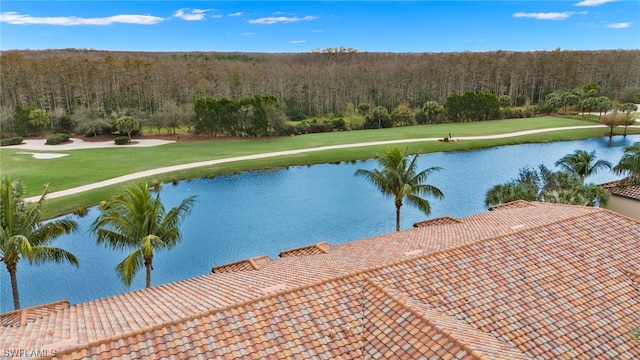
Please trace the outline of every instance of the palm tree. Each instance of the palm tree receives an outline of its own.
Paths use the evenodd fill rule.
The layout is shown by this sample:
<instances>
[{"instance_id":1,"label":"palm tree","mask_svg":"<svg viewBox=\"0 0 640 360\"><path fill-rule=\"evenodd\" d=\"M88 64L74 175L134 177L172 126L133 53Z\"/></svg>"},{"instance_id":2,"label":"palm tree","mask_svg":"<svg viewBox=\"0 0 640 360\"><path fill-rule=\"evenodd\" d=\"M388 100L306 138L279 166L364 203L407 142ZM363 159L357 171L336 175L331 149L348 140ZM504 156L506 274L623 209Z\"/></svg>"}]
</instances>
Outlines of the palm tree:
<instances>
[{"instance_id":1,"label":"palm tree","mask_svg":"<svg viewBox=\"0 0 640 360\"><path fill-rule=\"evenodd\" d=\"M403 201L406 197L408 203L420 209L428 216L431 211L429 202L420 196L429 195L439 199L443 197L443 193L437 188L431 185L423 184L430 174L441 169L440 167L431 167L416 174L416 166L417 154L409 164L407 161L407 150L403 153L400 149L393 147L386 152L378 155L377 154L376 159L383 168L372 170L358 169L355 173L356 176L362 176L366 178L376 186L384 195L393 197L395 201L396 213L396 231L400 231L400 209L403 204Z\"/></svg>"},{"instance_id":2,"label":"palm tree","mask_svg":"<svg viewBox=\"0 0 640 360\"><path fill-rule=\"evenodd\" d=\"M640 142L637 142L632 145L626 148L622 157L618 164L613 167L614 172L619 175L623 175L626 177L622 183L629 184L640 184Z\"/></svg>"},{"instance_id":3,"label":"palm tree","mask_svg":"<svg viewBox=\"0 0 640 360\"><path fill-rule=\"evenodd\" d=\"M490 206L517 200L534 201L590 206L601 206L606 205L610 198L609 192L599 186L592 184L584 184L576 173L561 171L556 172L550 171L545 165L540 165L537 170L533 168L527 167L520 169L519 176L507 183L495 185L486 194L485 205Z\"/></svg>"},{"instance_id":4,"label":"palm tree","mask_svg":"<svg viewBox=\"0 0 640 360\"><path fill-rule=\"evenodd\" d=\"M596 173L604 168L611 170L612 165L609 161L603 160L596 160L595 151L589 152L582 150L576 150L572 153L566 155L554 163L564 170L579 176L581 182L584 182L585 178Z\"/></svg>"},{"instance_id":5,"label":"palm tree","mask_svg":"<svg viewBox=\"0 0 640 360\"><path fill-rule=\"evenodd\" d=\"M160 200L158 190L153 197L147 183L138 183L122 189L110 200L101 205L101 214L93 223L92 230L97 236L97 243L105 245L113 249L134 250L116 266L116 270L122 281L129 287L135 274L143 265L146 269L146 288L151 287L151 272L153 268L152 262L154 254L154 249L169 249L175 246L181 239L179 224L186 214L190 213L195 199L195 195L186 198L177 206L166 212L164 206Z\"/></svg>"},{"instance_id":6,"label":"palm tree","mask_svg":"<svg viewBox=\"0 0 640 360\"><path fill-rule=\"evenodd\" d=\"M3 177L0 182L0 255L10 275L14 306L16 310L20 309L20 305L17 278L17 263L24 258L32 264L38 265L48 262L62 263L66 262L78 266L78 261L74 255L62 249L50 246L49 243L59 236L76 230L78 224L74 221L69 219L57 220L41 223L41 219L45 198L49 191L47 186L37 202L28 203L23 200L24 190L21 184L8 177Z\"/></svg>"},{"instance_id":7,"label":"palm tree","mask_svg":"<svg viewBox=\"0 0 640 360\"><path fill-rule=\"evenodd\" d=\"M509 182L511 183L498 184L491 188L486 194L485 205L489 207L499 204L506 203L518 200L533 201L537 200L538 192L539 190L537 184L527 183L521 183Z\"/></svg>"}]
</instances>

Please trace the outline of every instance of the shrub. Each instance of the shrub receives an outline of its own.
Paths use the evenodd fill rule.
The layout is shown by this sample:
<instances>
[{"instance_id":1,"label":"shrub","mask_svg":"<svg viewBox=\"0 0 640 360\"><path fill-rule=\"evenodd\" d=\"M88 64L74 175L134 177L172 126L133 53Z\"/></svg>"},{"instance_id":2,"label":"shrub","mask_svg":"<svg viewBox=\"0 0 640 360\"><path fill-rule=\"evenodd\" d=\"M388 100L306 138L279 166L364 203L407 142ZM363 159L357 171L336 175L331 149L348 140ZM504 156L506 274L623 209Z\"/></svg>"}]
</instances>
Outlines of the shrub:
<instances>
[{"instance_id":1,"label":"shrub","mask_svg":"<svg viewBox=\"0 0 640 360\"><path fill-rule=\"evenodd\" d=\"M346 121L345 123L344 119L340 118L339 119L335 119L331 121L333 129L337 130L338 131L347 131Z\"/></svg>"},{"instance_id":2,"label":"shrub","mask_svg":"<svg viewBox=\"0 0 640 360\"><path fill-rule=\"evenodd\" d=\"M373 119L374 118L367 117L364 122L363 127L365 129L376 129L380 128L379 124L378 124L377 120Z\"/></svg>"},{"instance_id":3,"label":"shrub","mask_svg":"<svg viewBox=\"0 0 640 360\"><path fill-rule=\"evenodd\" d=\"M295 134L298 135L305 134L309 133L309 124L305 122L301 122L295 126Z\"/></svg>"},{"instance_id":4,"label":"shrub","mask_svg":"<svg viewBox=\"0 0 640 360\"><path fill-rule=\"evenodd\" d=\"M11 137L13 138L3 139L0 142L0 146L5 146L18 145L22 143L23 141L23 137Z\"/></svg>"},{"instance_id":5,"label":"shrub","mask_svg":"<svg viewBox=\"0 0 640 360\"><path fill-rule=\"evenodd\" d=\"M59 133L68 133L73 132L76 126L76 122L72 120L70 116L68 115L64 115L57 120L53 129L54 132Z\"/></svg>"},{"instance_id":6,"label":"shrub","mask_svg":"<svg viewBox=\"0 0 640 360\"><path fill-rule=\"evenodd\" d=\"M84 207L79 207L74 210L73 213L74 214L80 217L84 217L88 214L89 210L88 208L83 206Z\"/></svg>"},{"instance_id":7,"label":"shrub","mask_svg":"<svg viewBox=\"0 0 640 360\"><path fill-rule=\"evenodd\" d=\"M116 145L124 145L130 142L128 136L119 136L114 139Z\"/></svg>"},{"instance_id":8,"label":"shrub","mask_svg":"<svg viewBox=\"0 0 640 360\"><path fill-rule=\"evenodd\" d=\"M69 141L70 137L68 134L58 133L59 134L54 134L47 137L46 144L49 145L55 145Z\"/></svg>"}]
</instances>

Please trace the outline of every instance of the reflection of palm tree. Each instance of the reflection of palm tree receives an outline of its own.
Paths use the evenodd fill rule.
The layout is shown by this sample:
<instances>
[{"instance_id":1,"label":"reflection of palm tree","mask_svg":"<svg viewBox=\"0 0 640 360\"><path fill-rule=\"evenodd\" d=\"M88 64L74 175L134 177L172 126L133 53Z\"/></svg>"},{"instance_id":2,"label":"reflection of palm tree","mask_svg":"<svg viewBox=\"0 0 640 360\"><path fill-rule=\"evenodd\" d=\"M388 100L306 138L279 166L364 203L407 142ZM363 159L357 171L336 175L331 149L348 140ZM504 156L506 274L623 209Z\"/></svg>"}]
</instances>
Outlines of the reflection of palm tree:
<instances>
[{"instance_id":1,"label":"reflection of palm tree","mask_svg":"<svg viewBox=\"0 0 640 360\"><path fill-rule=\"evenodd\" d=\"M626 148L622 157L618 164L614 166L613 170L616 174L625 176L626 178L624 182L634 184L640 184L640 142L638 142Z\"/></svg>"},{"instance_id":2,"label":"reflection of palm tree","mask_svg":"<svg viewBox=\"0 0 640 360\"><path fill-rule=\"evenodd\" d=\"M584 182L585 178L596 173L600 170L605 169L611 169L612 165L609 161L603 160L596 160L595 151L589 152L582 150L576 150L572 153L566 155L554 163L564 170L575 174L580 177L581 182Z\"/></svg>"},{"instance_id":3,"label":"reflection of palm tree","mask_svg":"<svg viewBox=\"0 0 640 360\"><path fill-rule=\"evenodd\" d=\"M30 263L38 265L48 262L62 263L67 262L78 267L78 261L74 255L62 249L47 245L58 236L72 232L77 228L76 222L69 219L57 220L41 223L41 217L45 198L49 191L47 187L37 202L27 203L22 198L24 192L21 185L7 177L3 177L0 184L0 221L1 225L0 240L0 250L2 258L10 275L15 310L20 308L19 296L16 275L19 259L27 259Z\"/></svg>"},{"instance_id":4,"label":"reflection of palm tree","mask_svg":"<svg viewBox=\"0 0 640 360\"><path fill-rule=\"evenodd\" d=\"M370 171L362 169L358 169L355 174L357 176L363 176L373 183L384 195L393 197L395 201L396 211L396 231L400 231L400 209L403 204L403 201L406 197L408 203L420 209L428 216L431 212L429 202L420 196L429 195L439 199L443 197L442 192L437 188L431 185L424 184L429 175L433 172L441 170L441 167L431 167L416 174L416 164L417 154L409 164L407 160L406 148L404 154L397 147L393 147L383 154L379 154L376 158L378 162L383 168Z\"/></svg>"},{"instance_id":5,"label":"reflection of palm tree","mask_svg":"<svg viewBox=\"0 0 640 360\"><path fill-rule=\"evenodd\" d=\"M176 245L181 239L181 234L178 227L180 222L186 214L190 212L195 199L193 195L183 200L181 204L167 212L160 200L158 191L156 197L152 196L147 184L139 183L123 189L111 200L103 204L101 208L102 212L93 225L92 231L98 235L97 244L105 244L114 249L129 249L134 250L124 260L117 265L116 270L124 283L129 286L135 274L143 264L146 269L146 287L151 287L151 276L153 253L154 249L165 248L169 249Z\"/></svg>"}]
</instances>

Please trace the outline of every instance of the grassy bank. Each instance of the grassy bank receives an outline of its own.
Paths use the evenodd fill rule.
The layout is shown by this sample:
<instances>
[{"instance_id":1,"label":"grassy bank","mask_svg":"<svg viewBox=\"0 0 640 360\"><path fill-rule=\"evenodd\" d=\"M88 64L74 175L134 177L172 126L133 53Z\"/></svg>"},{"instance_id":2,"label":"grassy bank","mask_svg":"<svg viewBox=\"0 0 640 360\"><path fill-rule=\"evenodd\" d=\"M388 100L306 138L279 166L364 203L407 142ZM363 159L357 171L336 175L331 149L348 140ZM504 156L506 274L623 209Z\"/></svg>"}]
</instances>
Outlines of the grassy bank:
<instances>
[{"instance_id":1,"label":"grassy bank","mask_svg":"<svg viewBox=\"0 0 640 360\"><path fill-rule=\"evenodd\" d=\"M25 150L15 149L2 149L1 173L11 175L25 184L28 196L38 195L44 183L49 183L53 192L145 170L186 163L254 154L331 145L401 139L444 137L450 133L455 137L499 134L525 130L555 127L589 125L594 123L580 120L544 117L543 118L491 121L474 123L429 125L400 128L317 134L280 138L244 140L222 140L183 142L151 148L135 148L131 147L66 151L70 156L56 159L40 160L18 153ZM174 180L209 177L225 173L256 169L367 159L390 146L385 145L316 152L223 164L186 170L154 176L143 180L155 179L168 183ZM523 143L581 139L602 136L608 129L602 128L552 132L501 139L463 141L455 143L429 142L409 143L409 151L423 153L445 151L468 150L503 145ZM110 196L123 184L116 185L48 201L48 217L70 212L77 208L93 205ZM628 133L640 133L640 129L629 129ZM623 129L616 129L616 133L621 133Z\"/></svg>"}]
</instances>

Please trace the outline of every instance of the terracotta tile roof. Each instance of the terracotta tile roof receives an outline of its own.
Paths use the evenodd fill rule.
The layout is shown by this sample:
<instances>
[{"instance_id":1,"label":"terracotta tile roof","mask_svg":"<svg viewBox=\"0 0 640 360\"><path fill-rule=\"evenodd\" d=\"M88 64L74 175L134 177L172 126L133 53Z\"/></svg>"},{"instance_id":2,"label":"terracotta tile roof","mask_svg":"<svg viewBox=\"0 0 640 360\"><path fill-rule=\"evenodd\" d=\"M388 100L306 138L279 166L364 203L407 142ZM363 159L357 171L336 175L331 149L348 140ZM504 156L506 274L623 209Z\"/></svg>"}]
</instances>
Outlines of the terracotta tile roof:
<instances>
[{"instance_id":1,"label":"terracotta tile roof","mask_svg":"<svg viewBox=\"0 0 640 360\"><path fill-rule=\"evenodd\" d=\"M383 358L389 353L402 352L406 357L473 358L605 358L628 359L640 357L640 345L629 338L629 326L640 327L640 297L634 275L640 273L640 223L606 210L553 204L530 203L500 207L488 212L458 219L459 223L423 227L330 247L327 253L273 259L261 265L258 271L217 273L67 307L19 327L0 327L2 342L16 348L49 348L57 350L60 358L163 358L213 358Z\"/></svg>"},{"instance_id":2,"label":"terracotta tile roof","mask_svg":"<svg viewBox=\"0 0 640 360\"><path fill-rule=\"evenodd\" d=\"M640 201L640 185L625 185L620 181L613 181L605 183L599 185L608 190L612 193L612 194Z\"/></svg>"},{"instance_id":3,"label":"terracotta tile roof","mask_svg":"<svg viewBox=\"0 0 640 360\"><path fill-rule=\"evenodd\" d=\"M454 218L449 216L444 216L446 217L441 217L424 221L414 223L413 226L415 227L432 226L448 224L452 224L461 223L460 221Z\"/></svg>"},{"instance_id":4,"label":"terracotta tile roof","mask_svg":"<svg viewBox=\"0 0 640 360\"><path fill-rule=\"evenodd\" d=\"M640 344L631 341L624 323L640 327L640 294L630 279L620 268L638 269L640 265L639 245L640 237L640 224L625 221L604 211L587 217L576 218L569 222L557 222L540 228L528 229L519 233L469 244L458 248L427 255L370 274L385 286L411 297L502 341L513 345L527 356L540 359L571 358L596 358L629 359L640 357Z\"/></svg>"},{"instance_id":5,"label":"terracotta tile roof","mask_svg":"<svg viewBox=\"0 0 640 360\"><path fill-rule=\"evenodd\" d=\"M0 326L24 326L28 322L32 322L50 315L50 314L69 307L69 301L64 300L54 302L35 306L0 314Z\"/></svg>"},{"instance_id":6,"label":"terracotta tile roof","mask_svg":"<svg viewBox=\"0 0 640 360\"><path fill-rule=\"evenodd\" d=\"M218 266L212 268L212 273L235 272L258 270L264 265L270 261L269 257L265 255L256 257L239 261Z\"/></svg>"},{"instance_id":7,"label":"terracotta tile roof","mask_svg":"<svg viewBox=\"0 0 640 360\"><path fill-rule=\"evenodd\" d=\"M279 256L280 258L296 256L305 256L323 254L328 253L330 246L327 242L318 243L310 246L301 247L280 252Z\"/></svg>"},{"instance_id":8,"label":"terracotta tile roof","mask_svg":"<svg viewBox=\"0 0 640 360\"><path fill-rule=\"evenodd\" d=\"M519 351L465 324L452 320L443 320L431 310L408 305L403 299L390 293L362 274L356 274L261 298L231 307L209 311L178 321L169 322L91 344L75 347L56 355L60 358L78 358L95 359L108 358L117 353L130 359L161 357L190 358L197 355L203 358L229 359L288 358L314 359L407 358L492 359L527 359Z\"/></svg>"},{"instance_id":9,"label":"terracotta tile roof","mask_svg":"<svg viewBox=\"0 0 640 360\"><path fill-rule=\"evenodd\" d=\"M515 201L497 205L494 206L489 208L490 211L497 210L512 208L524 208L534 206L533 203L527 201L521 200L517 200Z\"/></svg>"}]
</instances>

